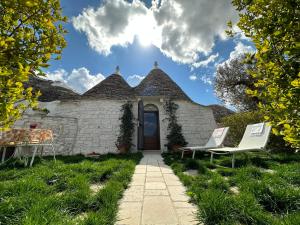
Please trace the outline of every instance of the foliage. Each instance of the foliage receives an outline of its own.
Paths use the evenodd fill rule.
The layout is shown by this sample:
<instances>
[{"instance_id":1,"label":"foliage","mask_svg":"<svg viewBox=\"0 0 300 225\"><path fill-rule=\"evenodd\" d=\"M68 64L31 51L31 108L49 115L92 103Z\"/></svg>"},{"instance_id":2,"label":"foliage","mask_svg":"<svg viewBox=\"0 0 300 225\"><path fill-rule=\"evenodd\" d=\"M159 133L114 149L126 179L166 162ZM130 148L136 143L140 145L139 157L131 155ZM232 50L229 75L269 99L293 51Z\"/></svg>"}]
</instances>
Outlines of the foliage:
<instances>
[{"instance_id":1,"label":"foliage","mask_svg":"<svg viewBox=\"0 0 300 225\"><path fill-rule=\"evenodd\" d=\"M0 224L14 225L25 224L88 224L114 224L116 220L118 202L125 188L130 182L135 166L141 158L142 154L131 154L127 156L113 155L108 155L102 156L98 159L89 159L82 156L58 156L55 164L51 156L41 162L37 160L32 168L14 167L15 161L11 161L9 164L1 165L0 184ZM96 192L90 189L91 184L104 186ZM104 176L107 179L99 179Z\"/></svg>"},{"instance_id":2,"label":"foliage","mask_svg":"<svg viewBox=\"0 0 300 225\"><path fill-rule=\"evenodd\" d=\"M242 112L233 114L222 118L221 121L222 126L230 127L228 135L225 140L225 145L228 146L237 146L240 142L241 141L247 125L262 122L264 119L260 112L258 111L251 111L249 112ZM270 135L270 140L267 147L268 148L273 151L293 151L295 150L289 147L291 146L287 146L285 142L282 137L283 136L277 136L273 134Z\"/></svg>"},{"instance_id":3,"label":"foliage","mask_svg":"<svg viewBox=\"0 0 300 225\"><path fill-rule=\"evenodd\" d=\"M117 139L117 144L116 142L117 147L125 147L127 152L128 151L129 151L133 144L132 143L132 138L134 130L134 124L133 120L134 118L133 114L132 109L133 106L131 102L125 102L127 103L123 104L121 110L122 114L120 118L121 121L120 126L120 131L119 135Z\"/></svg>"},{"instance_id":4,"label":"foliage","mask_svg":"<svg viewBox=\"0 0 300 225\"><path fill-rule=\"evenodd\" d=\"M225 145L233 146L237 146L242 138L245 130L246 126L250 124L258 123L263 121L263 117L258 111L254 111L252 112L246 112L236 113L222 118L221 122L222 126L230 127L228 135L226 139L226 141Z\"/></svg>"},{"instance_id":5,"label":"foliage","mask_svg":"<svg viewBox=\"0 0 300 225\"><path fill-rule=\"evenodd\" d=\"M164 108L167 115L168 124L168 128L169 134L168 132L167 138L168 142L167 145L169 149L173 149L171 148L177 145L180 146L185 146L188 144L185 139L182 133L182 127L178 122L177 118L176 113L179 107L173 100L167 100L164 105Z\"/></svg>"},{"instance_id":6,"label":"foliage","mask_svg":"<svg viewBox=\"0 0 300 225\"><path fill-rule=\"evenodd\" d=\"M187 156L182 160L180 154L170 154L164 153L163 156L166 163L171 166L174 172L187 187L187 193L191 198L192 201L198 205L198 221L206 225L243 224L259 224L263 225L278 224L284 224L295 225L299 223L300 197L300 191L297 185L300 179L299 166L300 154L275 153L271 157L258 155L253 153L240 154L236 156L237 163L239 167L234 169L230 168L218 167L214 170L210 170L208 166L202 173L200 173L196 176L189 176L184 173L191 161ZM192 162L194 166L197 162L204 166L209 164L209 154L205 153L199 153ZM230 166L230 157L226 156L216 156L217 165ZM238 193L234 193L231 189L234 187L238 189ZM268 170L260 166L267 166Z\"/></svg>"},{"instance_id":7,"label":"foliage","mask_svg":"<svg viewBox=\"0 0 300 225\"><path fill-rule=\"evenodd\" d=\"M59 59L62 51L66 44L63 36L66 32L62 27L61 22L65 22L66 18L62 16L59 0L32 0L28 1L14 0L1 0L0 7L0 129L5 129L10 127L22 114L28 107L33 108L37 108L37 97L41 94L33 92L31 87L25 88L23 84L28 81L30 76L42 75L40 68L48 66L47 62L51 59Z\"/></svg>"},{"instance_id":8,"label":"foliage","mask_svg":"<svg viewBox=\"0 0 300 225\"><path fill-rule=\"evenodd\" d=\"M297 148L300 148L300 87L299 58L300 54L299 47L299 35L300 29L299 22L300 0L263 0L259 1L239 0L232 0L233 4L239 12L240 19L237 25L244 32L246 36L251 38L254 43L257 51L254 57L248 59L256 61L256 70L249 70L250 75L256 80L254 89L250 88L246 92L251 96L257 97L259 101L258 105L265 115L265 119L272 122L274 133L283 135L286 142ZM256 91L257 87L261 91Z\"/></svg>"},{"instance_id":9,"label":"foliage","mask_svg":"<svg viewBox=\"0 0 300 225\"><path fill-rule=\"evenodd\" d=\"M246 112L236 113L222 118L221 123L223 126L227 126L230 127L228 136L226 137L225 144L227 146L237 146L241 140L242 138L247 125L262 122L264 119L262 115L259 111L248 111L250 112ZM282 137L283 136L277 136L273 134L270 135L270 140L267 147L272 150L283 151L287 150L292 151L286 144Z\"/></svg>"},{"instance_id":10,"label":"foliage","mask_svg":"<svg viewBox=\"0 0 300 225\"><path fill-rule=\"evenodd\" d=\"M237 58L235 58L224 64L218 66L214 85L216 94L224 103L228 103L232 105L241 111L257 109L257 98L249 96L245 93L247 88L255 89L254 88L255 79L247 73L247 69L255 69L255 64L245 64L245 55L242 55Z\"/></svg>"}]
</instances>

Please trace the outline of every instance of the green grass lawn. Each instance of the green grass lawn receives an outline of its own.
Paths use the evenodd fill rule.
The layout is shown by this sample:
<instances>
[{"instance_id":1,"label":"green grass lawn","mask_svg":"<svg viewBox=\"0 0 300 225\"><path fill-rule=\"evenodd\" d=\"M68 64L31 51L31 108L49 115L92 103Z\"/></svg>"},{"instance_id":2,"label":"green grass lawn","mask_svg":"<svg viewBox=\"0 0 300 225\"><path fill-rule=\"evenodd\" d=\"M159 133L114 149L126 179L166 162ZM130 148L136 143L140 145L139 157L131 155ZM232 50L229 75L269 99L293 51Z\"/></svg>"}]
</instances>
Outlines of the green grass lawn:
<instances>
[{"instance_id":1,"label":"green grass lawn","mask_svg":"<svg viewBox=\"0 0 300 225\"><path fill-rule=\"evenodd\" d=\"M198 153L194 161L189 154L182 161L179 154L164 154L165 162L172 167L175 172L187 188L192 201L198 205L198 219L206 225L225 225L258 224L265 225L269 224L300 225L300 154L272 154L272 157L266 155L249 153L245 154L241 154L237 156L236 164L237 168L231 170L231 158L228 156L217 156L212 165L209 161L209 154L202 153ZM183 171L194 169L198 170L198 175L194 176L188 175Z\"/></svg>"},{"instance_id":2,"label":"green grass lawn","mask_svg":"<svg viewBox=\"0 0 300 225\"><path fill-rule=\"evenodd\" d=\"M57 225L86 224L91 225L110 224L114 224L116 217L118 200L122 197L122 193L129 183L135 167L141 158L142 154L132 154L124 156L107 155L97 159L89 159L82 156L73 156L57 157L56 164L51 158L47 158L41 161L37 160L32 168L25 168L20 164L12 162L0 167L0 224L23 225L39 225L52 224ZM98 189L91 189L92 185Z\"/></svg>"}]
</instances>

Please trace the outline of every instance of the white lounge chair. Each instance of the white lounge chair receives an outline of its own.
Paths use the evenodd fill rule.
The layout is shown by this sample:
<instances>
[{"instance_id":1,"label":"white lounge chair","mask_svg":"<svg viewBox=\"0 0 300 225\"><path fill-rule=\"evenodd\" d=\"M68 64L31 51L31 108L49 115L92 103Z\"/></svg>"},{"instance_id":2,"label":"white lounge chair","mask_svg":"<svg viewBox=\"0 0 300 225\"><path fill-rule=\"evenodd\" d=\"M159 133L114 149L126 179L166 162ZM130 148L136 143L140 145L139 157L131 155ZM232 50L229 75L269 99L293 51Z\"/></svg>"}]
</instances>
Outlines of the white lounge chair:
<instances>
[{"instance_id":1,"label":"white lounge chair","mask_svg":"<svg viewBox=\"0 0 300 225\"><path fill-rule=\"evenodd\" d=\"M272 127L265 123L260 123L256 124L248 125L247 126L242 139L239 144L238 147L227 147L215 149L210 149L207 151L211 152L211 160L210 158L211 163L213 162L213 158L214 154L232 154L232 168L234 168L235 164L235 154L237 153L253 151L260 151L264 150L267 144L269 137L271 129L271 128Z\"/></svg>"},{"instance_id":2,"label":"white lounge chair","mask_svg":"<svg viewBox=\"0 0 300 225\"><path fill-rule=\"evenodd\" d=\"M183 158L185 150L186 151L193 151L192 159L193 158L194 160L195 152L198 151L207 151L207 149L217 148L221 147L227 135L229 128L230 127L225 127L221 128L218 128L214 130L212 134L207 143L203 146L185 147L180 148L180 149L182 152L182 157L180 158Z\"/></svg>"}]
</instances>

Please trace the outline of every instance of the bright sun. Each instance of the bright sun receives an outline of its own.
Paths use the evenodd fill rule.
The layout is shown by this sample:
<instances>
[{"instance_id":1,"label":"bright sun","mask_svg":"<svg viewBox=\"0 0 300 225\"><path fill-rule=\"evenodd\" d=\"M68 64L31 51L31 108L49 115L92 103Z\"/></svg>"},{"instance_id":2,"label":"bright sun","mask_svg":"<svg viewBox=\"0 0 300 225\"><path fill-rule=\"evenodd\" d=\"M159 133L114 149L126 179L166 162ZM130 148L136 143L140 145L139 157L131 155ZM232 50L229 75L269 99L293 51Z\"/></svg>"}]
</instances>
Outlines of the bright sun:
<instances>
[{"instance_id":1,"label":"bright sun","mask_svg":"<svg viewBox=\"0 0 300 225\"><path fill-rule=\"evenodd\" d=\"M138 38L139 42L142 46L147 47L151 45L152 43L152 41L151 34L144 33L140 33L139 35L138 33Z\"/></svg>"},{"instance_id":2,"label":"bright sun","mask_svg":"<svg viewBox=\"0 0 300 225\"><path fill-rule=\"evenodd\" d=\"M157 38L159 35L155 25L155 19L149 16L139 16L141 17L136 17L133 23L132 24L134 31L137 37L139 42L142 46L147 47L157 42Z\"/></svg>"}]
</instances>

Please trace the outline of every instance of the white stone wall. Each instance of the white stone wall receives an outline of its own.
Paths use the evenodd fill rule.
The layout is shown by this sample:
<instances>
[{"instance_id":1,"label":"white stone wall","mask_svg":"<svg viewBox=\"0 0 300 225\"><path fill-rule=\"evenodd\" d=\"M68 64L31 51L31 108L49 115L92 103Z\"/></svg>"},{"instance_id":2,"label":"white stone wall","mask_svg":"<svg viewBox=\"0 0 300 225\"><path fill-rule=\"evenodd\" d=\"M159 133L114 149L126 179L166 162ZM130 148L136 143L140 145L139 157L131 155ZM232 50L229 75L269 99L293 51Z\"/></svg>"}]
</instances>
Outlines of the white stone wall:
<instances>
[{"instance_id":1,"label":"white stone wall","mask_svg":"<svg viewBox=\"0 0 300 225\"><path fill-rule=\"evenodd\" d=\"M85 154L93 152L102 154L110 152L111 153L116 153L117 149L115 145L119 131L120 122L119 118L121 113L120 112L121 107L124 101L98 100L82 100L84 101L70 102L63 102L56 108L55 112L52 112L53 115L60 115L74 117L78 118L78 129L77 136L75 141L74 154Z\"/></svg>"},{"instance_id":2,"label":"white stone wall","mask_svg":"<svg viewBox=\"0 0 300 225\"><path fill-rule=\"evenodd\" d=\"M43 128L52 129L55 135L54 140L54 144L55 150L57 154L69 155L73 154L75 146L75 142L77 134L78 128L78 119L76 118L57 116L49 116L51 115L46 116L42 114L36 113L37 114L30 113L23 116L22 120L17 121L14 126L16 127L29 128L32 123L39 123L39 128ZM44 147L44 154L52 154L52 151L50 147Z\"/></svg>"},{"instance_id":3,"label":"white stone wall","mask_svg":"<svg viewBox=\"0 0 300 225\"><path fill-rule=\"evenodd\" d=\"M121 114L120 110L125 101L103 100L83 100L76 101L41 103L39 107L47 107L51 112L46 116L29 110L20 122L19 120L14 126L24 127L28 127L31 122L40 122L42 128L52 128L59 136L55 141L56 150L60 154L87 154L93 152L104 154L108 152L113 153L118 153L115 143L119 134L120 118ZM216 125L211 109L197 104L185 101L175 101L179 106L177 113L178 121L182 126L184 135L190 146L201 145L205 144ZM164 146L168 143L166 139L168 122L166 119L165 111L163 107L165 99L162 101L159 99L148 99L143 99L144 105L153 104L157 106L159 111L160 129L160 143L162 152L168 149ZM131 149L135 152L137 148L138 102L136 99L133 103L133 111L135 119L135 130L133 138L134 147Z\"/></svg>"},{"instance_id":4,"label":"white stone wall","mask_svg":"<svg viewBox=\"0 0 300 225\"><path fill-rule=\"evenodd\" d=\"M177 112L178 121L182 126L183 133L185 138L188 143L188 146L198 146L205 145L211 135L213 131L216 127L216 123L211 109L208 107L202 106L198 104L184 101L179 101L175 102L180 106Z\"/></svg>"}]
</instances>

